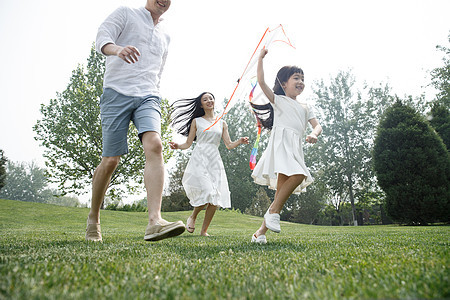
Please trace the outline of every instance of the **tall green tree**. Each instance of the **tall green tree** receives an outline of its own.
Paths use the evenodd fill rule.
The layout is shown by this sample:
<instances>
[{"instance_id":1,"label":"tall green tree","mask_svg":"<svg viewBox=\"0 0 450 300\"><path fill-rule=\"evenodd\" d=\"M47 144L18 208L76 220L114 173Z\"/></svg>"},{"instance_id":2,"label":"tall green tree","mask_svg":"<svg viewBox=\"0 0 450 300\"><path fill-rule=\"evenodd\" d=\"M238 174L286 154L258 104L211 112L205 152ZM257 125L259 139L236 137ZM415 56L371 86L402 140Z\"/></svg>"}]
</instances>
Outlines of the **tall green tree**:
<instances>
[{"instance_id":1,"label":"tall green tree","mask_svg":"<svg viewBox=\"0 0 450 300\"><path fill-rule=\"evenodd\" d=\"M48 181L46 177L45 170L33 162L29 163L19 162L15 163L15 162L8 161L7 166L7 173L4 187L0 191L0 198L4 199L46 203L53 197L51 191L48 187Z\"/></svg>"},{"instance_id":2,"label":"tall green tree","mask_svg":"<svg viewBox=\"0 0 450 300\"><path fill-rule=\"evenodd\" d=\"M450 48L438 45L436 48L444 53L443 62L444 66L433 69L431 73L432 85L438 90L437 99L440 102L448 109L450 108ZM448 39L450 44L450 33Z\"/></svg>"},{"instance_id":3,"label":"tall green tree","mask_svg":"<svg viewBox=\"0 0 450 300\"><path fill-rule=\"evenodd\" d=\"M169 172L169 182L167 192L169 195L163 197L162 206L162 211L184 211L192 209L182 184L182 179L188 162L192 152L190 149L182 151L178 150L175 153L175 165Z\"/></svg>"},{"instance_id":4,"label":"tall green tree","mask_svg":"<svg viewBox=\"0 0 450 300\"><path fill-rule=\"evenodd\" d=\"M267 210L271 204L271 201L269 197L266 192L264 187L260 186L257 191L256 195L252 197L252 201L250 205L245 209L244 213L256 216L263 217Z\"/></svg>"},{"instance_id":5,"label":"tall green tree","mask_svg":"<svg viewBox=\"0 0 450 300\"><path fill-rule=\"evenodd\" d=\"M104 62L104 56L96 52L92 46L86 69L81 64L73 71L67 88L61 93L57 93L57 99L51 99L48 105L41 104L42 119L38 120L33 129L36 134L35 139L45 147L44 156L47 160L46 165L49 176L53 182L57 182L62 193L70 193L81 194L90 186L92 177L95 169L101 161L102 145L102 135L100 117L99 100L103 90L103 77L105 69ZM145 158L135 127L130 125L128 139L129 153L123 156L110 182L109 197L119 197L127 188L127 192L132 192L142 188L143 179L142 174ZM170 138L169 118L168 113L169 106L167 100L162 100L162 138L164 149L163 154L166 162L171 156L168 145Z\"/></svg>"},{"instance_id":6,"label":"tall green tree","mask_svg":"<svg viewBox=\"0 0 450 300\"><path fill-rule=\"evenodd\" d=\"M375 128L378 118L392 98L389 94L390 90L388 86L381 86L372 88L364 87L364 93L356 89L354 76L348 71L340 71L327 85L323 80L316 83L313 89L315 96L316 106L322 111L318 118L323 128L323 133L313 151L308 154L308 159L313 159L312 169L323 169L323 179L330 190L332 198L339 203L349 201L352 207L353 223L357 224L355 204L356 196L363 190L370 190L376 187L375 177L372 170L371 155Z\"/></svg>"},{"instance_id":7,"label":"tall green tree","mask_svg":"<svg viewBox=\"0 0 450 300\"><path fill-rule=\"evenodd\" d=\"M426 224L430 222L443 221L448 222L450 218L449 212L450 208L450 156L444 144L422 115L417 112L411 107L398 100L395 104L385 112L378 126L373 153L374 161L374 167L380 186L386 194L386 207L388 215L395 221L410 224Z\"/></svg>"},{"instance_id":8,"label":"tall green tree","mask_svg":"<svg viewBox=\"0 0 450 300\"><path fill-rule=\"evenodd\" d=\"M6 167L7 159L4 154L4 151L0 149L0 190L4 187L5 183L6 175Z\"/></svg>"},{"instance_id":9,"label":"tall green tree","mask_svg":"<svg viewBox=\"0 0 450 300\"><path fill-rule=\"evenodd\" d=\"M432 107L429 116L431 125L436 131L442 139L446 146L447 150L450 150L450 112L449 107L447 107L441 102L437 101L432 104Z\"/></svg>"},{"instance_id":10,"label":"tall green tree","mask_svg":"<svg viewBox=\"0 0 450 300\"><path fill-rule=\"evenodd\" d=\"M253 182L249 165L249 160L251 151L256 138L257 129L256 125L256 121L249 107L248 102L240 101L226 115L225 120L227 123L230 136L233 141L241 137L249 137L249 145L241 145L231 150L226 149L223 143L219 146L219 151L223 161L228 180L229 187L231 195L231 203L233 208L238 209L242 212L245 212L246 208L250 207L253 198L257 193L259 186ZM265 147L268 135L267 133L263 133L261 137L258 159Z\"/></svg>"},{"instance_id":11,"label":"tall green tree","mask_svg":"<svg viewBox=\"0 0 450 300\"><path fill-rule=\"evenodd\" d=\"M291 195L286 203L281 216L285 220L298 223L309 224L314 224L318 221L320 212L325 208L328 194L328 190L325 185L324 181L316 177L314 183L307 187L306 192L302 193L299 195Z\"/></svg>"},{"instance_id":12,"label":"tall green tree","mask_svg":"<svg viewBox=\"0 0 450 300\"><path fill-rule=\"evenodd\" d=\"M429 116L431 124L443 140L448 150L450 150L450 48L442 46L437 46L437 49L444 52L443 62L443 66L436 68L431 72L432 84L438 91L436 99L433 103ZM450 33L448 37L450 43Z\"/></svg>"}]
</instances>

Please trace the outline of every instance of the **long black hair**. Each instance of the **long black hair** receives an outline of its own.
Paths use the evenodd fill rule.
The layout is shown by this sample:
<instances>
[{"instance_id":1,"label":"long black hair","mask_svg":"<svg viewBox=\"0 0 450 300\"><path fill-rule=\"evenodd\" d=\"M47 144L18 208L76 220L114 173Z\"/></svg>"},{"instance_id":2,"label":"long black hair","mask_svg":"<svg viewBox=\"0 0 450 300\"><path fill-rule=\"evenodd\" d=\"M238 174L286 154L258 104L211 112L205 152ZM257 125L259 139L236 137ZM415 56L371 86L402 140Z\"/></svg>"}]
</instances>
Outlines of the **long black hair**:
<instances>
[{"instance_id":1,"label":"long black hair","mask_svg":"<svg viewBox=\"0 0 450 300\"><path fill-rule=\"evenodd\" d=\"M198 117L204 116L205 112L201 105L201 99L205 94L209 94L215 99L214 95L209 92L202 92L198 97L189 99L181 99L174 102L171 106L170 118L171 120L171 125L176 131L178 133L185 136L189 135L192 120Z\"/></svg>"},{"instance_id":2,"label":"long black hair","mask_svg":"<svg viewBox=\"0 0 450 300\"><path fill-rule=\"evenodd\" d=\"M270 102L262 105L254 104L250 102L254 113L257 119L262 126L262 127L266 129L271 130L273 126L273 108ZM283 66L278 72L275 81L273 89L274 94L279 95L285 95L285 92L282 86L283 83L286 83L293 74L298 73L305 75L302 69L296 66Z\"/></svg>"}]
</instances>

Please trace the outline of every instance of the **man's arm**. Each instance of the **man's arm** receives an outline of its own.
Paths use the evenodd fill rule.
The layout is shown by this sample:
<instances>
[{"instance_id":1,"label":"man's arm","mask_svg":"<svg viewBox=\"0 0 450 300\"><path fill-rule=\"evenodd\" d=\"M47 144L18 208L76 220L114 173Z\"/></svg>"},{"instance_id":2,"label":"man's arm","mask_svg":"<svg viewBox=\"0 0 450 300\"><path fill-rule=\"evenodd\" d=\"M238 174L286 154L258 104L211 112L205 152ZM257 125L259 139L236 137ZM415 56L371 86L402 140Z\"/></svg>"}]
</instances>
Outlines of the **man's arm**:
<instances>
[{"instance_id":1,"label":"man's arm","mask_svg":"<svg viewBox=\"0 0 450 300\"><path fill-rule=\"evenodd\" d=\"M125 47L119 46L112 43L108 43L101 48L101 52L106 55L113 55L117 56L123 60L128 63L134 63L138 61L138 56L140 56L140 54L139 50L135 47L130 45Z\"/></svg>"},{"instance_id":2,"label":"man's arm","mask_svg":"<svg viewBox=\"0 0 450 300\"><path fill-rule=\"evenodd\" d=\"M125 7L120 7L110 14L100 26L97 33L96 42L96 47L97 51L107 56L112 55L117 56L123 60L128 63L134 63L138 61L138 56L140 56L139 50L135 47L130 45L124 47L114 44L124 29L127 22L127 12Z\"/></svg>"}]
</instances>

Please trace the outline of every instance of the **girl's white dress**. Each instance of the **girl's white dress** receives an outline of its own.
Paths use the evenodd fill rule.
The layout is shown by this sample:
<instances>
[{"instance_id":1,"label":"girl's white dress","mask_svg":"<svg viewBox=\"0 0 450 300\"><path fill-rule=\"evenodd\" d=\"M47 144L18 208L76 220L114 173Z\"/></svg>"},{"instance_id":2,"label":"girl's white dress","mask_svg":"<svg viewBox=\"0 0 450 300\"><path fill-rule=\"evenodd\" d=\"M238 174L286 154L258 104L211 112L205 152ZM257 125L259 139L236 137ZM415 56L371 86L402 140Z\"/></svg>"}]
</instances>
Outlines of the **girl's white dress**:
<instances>
[{"instance_id":1,"label":"girl's white dress","mask_svg":"<svg viewBox=\"0 0 450 300\"><path fill-rule=\"evenodd\" d=\"M223 121L221 120L208 130L204 132L205 129L209 127L211 123L202 117L195 118L197 130L196 132L197 142L190 159L186 167L182 180L183 186L192 206L197 207L208 203L225 208L231 208L230 193L226 175L222 160L220 156L218 148L222 137L223 125Z\"/></svg>"},{"instance_id":2,"label":"girl's white dress","mask_svg":"<svg viewBox=\"0 0 450 300\"><path fill-rule=\"evenodd\" d=\"M286 96L275 95L272 105L274 110L274 117L273 126L267 147L259 160L252 173L255 184L266 185L270 188L276 190L277 186L277 177L279 173L289 176L296 174L302 174L306 176L305 180L295 189L293 193L298 194L314 181L304 161L304 156L302 146L307 125L309 120L315 117L312 107L305 103L301 103Z\"/></svg>"}]
</instances>

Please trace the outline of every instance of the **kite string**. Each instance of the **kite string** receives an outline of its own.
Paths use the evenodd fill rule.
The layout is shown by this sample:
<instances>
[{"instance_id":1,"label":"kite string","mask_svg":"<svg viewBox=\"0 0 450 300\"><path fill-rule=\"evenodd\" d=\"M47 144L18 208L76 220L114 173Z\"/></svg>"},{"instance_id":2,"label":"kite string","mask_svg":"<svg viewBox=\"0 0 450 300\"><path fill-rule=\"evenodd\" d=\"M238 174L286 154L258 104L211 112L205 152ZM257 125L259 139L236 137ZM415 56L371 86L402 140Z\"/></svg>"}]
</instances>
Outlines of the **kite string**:
<instances>
[{"instance_id":1,"label":"kite string","mask_svg":"<svg viewBox=\"0 0 450 300\"><path fill-rule=\"evenodd\" d=\"M263 40L269 30L269 27L267 27L259 42L245 68L241 76L240 76L233 92L227 103L221 116L216 119L214 123L204 130L205 131L209 129L213 126L226 114L226 110L232 99L240 83L240 81L244 75L255 54Z\"/></svg>"},{"instance_id":2,"label":"kite string","mask_svg":"<svg viewBox=\"0 0 450 300\"><path fill-rule=\"evenodd\" d=\"M281 23L278 26L272 29L271 30L268 26L266 29L248 62L232 93L232 94L227 103L221 115L217 117L215 121L207 128L204 131L208 130L213 126L226 114L227 114L227 109L232 100L234 95L238 88L241 80L242 78L245 74L256 52L259 48L265 37L267 33L271 33L279 28L281 28L283 34L287 41L281 40L283 39L279 39L272 41L262 47L264 48L268 47L271 43L278 42L282 42L288 45L294 49L296 49L292 44L290 40L286 34L284 28Z\"/></svg>"}]
</instances>

